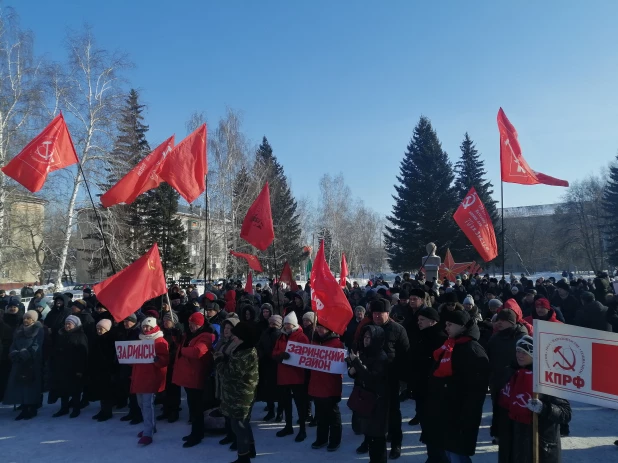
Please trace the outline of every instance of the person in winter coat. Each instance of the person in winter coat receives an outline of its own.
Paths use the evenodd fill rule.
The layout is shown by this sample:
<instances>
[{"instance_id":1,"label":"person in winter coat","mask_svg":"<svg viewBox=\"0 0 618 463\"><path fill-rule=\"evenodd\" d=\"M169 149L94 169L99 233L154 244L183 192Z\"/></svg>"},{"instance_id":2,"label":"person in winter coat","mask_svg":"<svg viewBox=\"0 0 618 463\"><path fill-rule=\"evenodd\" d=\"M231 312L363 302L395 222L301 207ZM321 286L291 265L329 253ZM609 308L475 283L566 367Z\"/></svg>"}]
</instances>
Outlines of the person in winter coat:
<instances>
[{"instance_id":1,"label":"person in winter coat","mask_svg":"<svg viewBox=\"0 0 618 463\"><path fill-rule=\"evenodd\" d=\"M107 421L113 417L112 409L117 392L117 383L116 383L119 366L116 353L114 332L112 330L112 321L108 319L102 319L96 324L97 337L94 341L89 351L89 357L88 364L90 385L89 390L89 400L94 401L100 400L100 411L91 418L100 422Z\"/></svg>"},{"instance_id":2,"label":"person in winter coat","mask_svg":"<svg viewBox=\"0 0 618 463\"><path fill-rule=\"evenodd\" d=\"M165 389L167 366L169 362L169 349L155 318L147 317L141 323L141 333L138 338L143 341L148 340L154 340L155 356L154 363L134 364L132 368L130 393L136 394L138 403L142 413L144 425L143 431L138 434L139 440L138 445L150 445L153 441L153 434L156 430L155 424L154 401L155 394Z\"/></svg>"},{"instance_id":3,"label":"person in winter coat","mask_svg":"<svg viewBox=\"0 0 618 463\"><path fill-rule=\"evenodd\" d=\"M561 456L560 426L568 424L571 419L571 408L568 401L551 396L541 394L538 399L532 399L533 387L533 377L532 366L534 357L533 337L525 336L517 342L517 369L507 384L502 390L500 396L500 406L497 411L499 427L499 444L498 463L533 463L533 414L538 414L539 463L560 463Z\"/></svg>"},{"instance_id":4,"label":"person in winter coat","mask_svg":"<svg viewBox=\"0 0 618 463\"><path fill-rule=\"evenodd\" d=\"M221 305L216 301L210 301L206 296L204 301L205 305L205 315L210 324L215 325L222 326L222 322L228 318L228 312L222 309ZM233 314L235 312L229 312Z\"/></svg>"},{"instance_id":5,"label":"person in winter coat","mask_svg":"<svg viewBox=\"0 0 618 463\"><path fill-rule=\"evenodd\" d=\"M215 381L216 383L216 398L221 401L224 377L221 363L218 359L224 359L229 356L236 346L233 339L232 330L240 321L236 314L232 314L230 317L223 321L221 337L217 343L214 355L215 360L217 361ZM231 422L230 418L226 416L225 421L226 436L218 442L221 445L227 445L232 444L231 449L237 446L236 439L231 427Z\"/></svg>"},{"instance_id":6,"label":"person in winter coat","mask_svg":"<svg viewBox=\"0 0 618 463\"><path fill-rule=\"evenodd\" d=\"M241 314L240 319L247 322L256 325L253 327L257 327L256 315L255 308L250 304L244 304L241 309Z\"/></svg>"},{"instance_id":7,"label":"person in winter coat","mask_svg":"<svg viewBox=\"0 0 618 463\"><path fill-rule=\"evenodd\" d=\"M532 316L526 318L523 320L532 326L534 319L558 323L563 323L557 319L556 311L552 308L548 299L542 297L535 300L535 311Z\"/></svg>"},{"instance_id":8,"label":"person in winter coat","mask_svg":"<svg viewBox=\"0 0 618 463\"><path fill-rule=\"evenodd\" d=\"M608 321L608 307L604 306L601 302L595 300L594 294L590 292L582 292L581 297L583 307L577 311L574 321L574 324L581 327L611 332L613 331L613 327Z\"/></svg>"},{"instance_id":9,"label":"person in winter coat","mask_svg":"<svg viewBox=\"0 0 618 463\"><path fill-rule=\"evenodd\" d=\"M129 421L131 425L136 425L143 422L143 417L137 399L136 395L130 392L132 368L131 364L121 364L118 371L119 395L118 400L120 409L126 406L128 400L129 410L128 414L120 418L120 421ZM141 333L141 328L138 322L136 314L132 314L125 319L122 324L116 328L116 341L134 341L138 340Z\"/></svg>"},{"instance_id":10,"label":"person in winter coat","mask_svg":"<svg viewBox=\"0 0 618 463\"><path fill-rule=\"evenodd\" d=\"M92 315L88 313L86 303L82 300L78 300L71 302L70 306L73 315L77 316L80 320L83 328L83 330L87 337L90 344L95 341L96 335L96 324Z\"/></svg>"},{"instance_id":11,"label":"person in winter coat","mask_svg":"<svg viewBox=\"0 0 618 463\"><path fill-rule=\"evenodd\" d=\"M237 439L238 459L233 463L249 463L251 458L256 457L255 441L251 427L251 414L255 398L256 389L258 384L258 357L255 346L257 342L255 327L245 322L240 322L232 329L232 333L235 347L229 356L222 358L222 364L223 384L221 400L221 413L230 418L232 429Z\"/></svg>"},{"instance_id":12,"label":"person in winter coat","mask_svg":"<svg viewBox=\"0 0 618 463\"><path fill-rule=\"evenodd\" d=\"M478 341L480 335L478 327L471 319L467 312L457 310L446 313L446 331L449 337L443 346L435 351L433 371L429 381L429 394L425 408L426 418L423 428L423 439L427 445L444 451L450 462L471 462L470 458L475 452L485 396L488 388L490 370L488 357Z\"/></svg>"},{"instance_id":13,"label":"person in winter coat","mask_svg":"<svg viewBox=\"0 0 618 463\"><path fill-rule=\"evenodd\" d=\"M191 433L183 438L185 448L193 447L201 442L204 436L204 403L202 399L202 393L206 378L210 376L213 368L213 344L216 340L214 330L211 325L206 322L203 314L195 313L189 317L190 332L183 335L181 345L178 349L174 369L173 383L184 388L187 396L187 400L192 428Z\"/></svg>"},{"instance_id":14,"label":"person in winter coat","mask_svg":"<svg viewBox=\"0 0 618 463\"><path fill-rule=\"evenodd\" d=\"M265 331L269 329L270 325L269 321L273 314L274 315L272 307L270 303L265 303L261 305L261 306L257 324L257 328L258 340Z\"/></svg>"},{"instance_id":15,"label":"person in winter coat","mask_svg":"<svg viewBox=\"0 0 618 463\"><path fill-rule=\"evenodd\" d=\"M557 290L555 295L550 300L550 304L555 307L559 308L564 318L564 322L570 324L574 323L576 314L582 305L579 299L572 295L570 286L565 280L559 280L556 284Z\"/></svg>"},{"instance_id":16,"label":"person in winter coat","mask_svg":"<svg viewBox=\"0 0 618 463\"><path fill-rule=\"evenodd\" d=\"M341 400L342 390L342 375L329 373L315 370L311 372L308 391L315 404L315 416L317 423L317 431L316 440L312 445L313 450L327 447L327 451L335 451L340 447L342 432L341 415L338 404ZM329 330L318 322L311 344L340 349L344 347L337 334Z\"/></svg>"},{"instance_id":17,"label":"person in winter coat","mask_svg":"<svg viewBox=\"0 0 618 463\"><path fill-rule=\"evenodd\" d=\"M68 297L62 294L58 294L54 296L53 305L44 322L45 327L49 329L52 339L52 346L55 342L61 329L64 325L64 321L71 313L71 309L69 306L69 302Z\"/></svg>"},{"instance_id":18,"label":"person in winter coat","mask_svg":"<svg viewBox=\"0 0 618 463\"><path fill-rule=\"evenodd\" d=\"M482 322L483 318L478 307L475 306L474 298L468 294L463 300L462 304L464 309L469 313L472 320L476 323Z\"/></svg>"},{"instance_id":19,"label":"person in winter coat","mask_svg":"<svg viewBox=\"0 0 618 463\"><path fill-rule=\"evenodd\" d=\"M236 292L232 289L228 289L225 294L224 299L225 297L225 311L229 313L235 313L236 311Z\"/></svg>"},{"instance_id":20,"label":"person in winter coat","mask_svg":"<svg viewBox=\"0 0 618 463\"><path fill-rule=\"evenodd\" d=\"M366 310L363 306L356 306L354 310L354 317L351 319L346 328L346 331L343 337L344 343L346 348L350 349L357 350L357 347L354 341L355 334L358 327L361 322L365 316Z\"/></svg>"},{"instance_id":21,"label":"person in winter coat","mask_svg":"<svg viewBox=\"0 0 618 463\"><path fill-rule=\"evenodd\" d=\"M298 413L300 430L295 439L296 442L303 442L306 438L307 390L305 382L306 374L304 369L282 363L285 360L290 358L290 354L286 352L288 340L298 343L309 344L308 339L298 325L298 320L294 311L293 311L284 319L282 332L276 342L272 354L273 359L279 363L277 370L277 385L280 386L282 401L284 405L286 425L284 428L276 433L277 437L283 437L294 434L292 422L292 396L294 399Z\"/></svg>"},{"instance_id":22,"label":"person in winter coat","mask_svg":"<svg viewBox=\"0 0 618 463\"><path fill-rule=\"evenodd\" d=\"M276 417L275 422L281 422L283 413L283 405L279 399L280 396L277 384L277 362L273 359L271 354L280 335L283 322L282 316L274 315L269 320L269 328L262 333L257 345L257 350L259 362L259 380L257 392L257 401L266 402L267 406L266 408L267 414L262 421L269 421ZM275 402L277 402L277 412L275 417Z\"/></svg>"},{"instance_id":23,"label":"person in winter coat","mask_svg":"<svg viewBox=\"0 0 618 463\"><path fill-rule=\"evenodd\" d=\"M173 310L163 311L163 325L162 330L164 334L164 339L168 342L169 356L169 361L166 376L166 387L163 393L163 409L161 415L156 417L157 421L166 420L170 423L178 422L180 409L181 395L181 387L173 383L173 376L178 348L181 344L183 335L182 326L179 322L176 314Z\"/></svg>"},{"instance_id":24,"label":"person in winter coat","mask_svg":"<svg viewBox=\"0 0 618 463\"><path fill-rule=\"evenodd\" d=\"M11 369L11 361L9 355L14 333L14 329L4 321L4 312L0 310L0 401L3 400Z\"/></svg>"},{"instance_id":25,"label":"person in winter coat","mask_svg":"<svg viewBox=\"0 0 618 463\"><path fill-rule=\"evenodd\" d=\"M515 364L516 344L519 339L529 334L526 328L521 324L517 322L517 314L512 310L504 307L496 316L494 324L496 331L489 341L487 351L491 371L490 380L490 384L493 412L490 433L491 437L497 437L496 428L497 411L500 392L512 374L511 366ZM514 300L510 299L506 301L505 305Z\"/></svg>"},{"instance_id":26,"label":"person in winter coat","mask_svg":"<svg viewBox=\"0 0 618 463\"><path fill-rule=\"evenodd\" d=\"M42 374L44 327L38 320L38 313L32 309L24 315L22 325L15 331L8 355L12 364L10 375L3 403L7 405L22 405L21 412L14 420L31 419L37 415L37 407L41 401L42 383Z\"/></svg>"},{"instance_id":27,"label":"person in winter coat","mask_svg":"<svg viewBox=\"0 0 618 463\"><path fill-rule=\"evenodd\" d=\"M438 312L434 308L428 307L424 307L418 311L418 320L419 334L415 338L415 343L410 345L410 364L411 388L415 402L416 410L416 415L408 424L414 426L419 424L423 425L425 418L423 414L426 401L429 393L428 388L428 383L433 364L433 354L435 350L442 346L447 339L447 335L442 329L439 323L440 319ZM431 449L428 448L428 454L430 461L432 457Z\"/></svg>"},{"instance_id":28,"label":"person in winter coat","mask_svg":"<svg viewBox=\"0 0 618 463\"><path fill-rule=\"evenodd\" d=\"M70 314L65 320L64 326L61 330L54 346L51 361L51 389L61 400L61 409L51 416L55 418L69 414L70 408L74 408L69 417L74 418L79 416L81 407L80 402L87 370L89 345L79 317Z\"/></svg>"},{"instance_id":29,"label":"person in winter coat","mask_svg":"<svg viewBox=\"0 0 618 463\"><path fill-rule=\"evenodd\" d=\"M359 454L369 453L370 463L385 463L387 458L386 439L389 419L388 415L389 409L388 402L390 398L388 394L388 359L384 347L386 335L382 327L375 325L367 325L362 330L358 356L354 351L350 351L349 358L347 359L349 376L354 379L354 386L359 388L375 396L376 404L370 416L358 416L360 430L364 437L363 443L355 450Z\"/></svg>"}]
</instances>

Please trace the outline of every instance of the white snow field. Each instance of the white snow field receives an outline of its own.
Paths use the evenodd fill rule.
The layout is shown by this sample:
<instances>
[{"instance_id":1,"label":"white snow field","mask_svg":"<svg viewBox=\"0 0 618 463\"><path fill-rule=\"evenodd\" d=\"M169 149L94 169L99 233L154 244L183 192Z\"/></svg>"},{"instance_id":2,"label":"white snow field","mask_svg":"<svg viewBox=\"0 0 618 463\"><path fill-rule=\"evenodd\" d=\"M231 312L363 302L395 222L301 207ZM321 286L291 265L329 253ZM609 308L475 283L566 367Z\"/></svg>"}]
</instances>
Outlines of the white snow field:
<instances>
[{"instance_id":1,"label":"white snow field","mask_svg":"<svg viewBox=\"0 0 618 463\"><path fill-rule=\"evenodd\" d=\"M182 448L181 437L190 432L186 403L183 398L181 419L175 423L159 422L153 445L142 448L137 445L137 434L141 429L140 425L132 426L118 420L127 410L117 410L113 419L103 423L94 422L90 417L98 412L98 403L90 404L77 419L50 417L60 405L44 405L37 417L29 421L13 421L17 413L9 406L0 406L0 463L71 462L113 463L134 462L164 462L168 463L197 462L226 463L236 460L236 453L217 443L222 436L206 437L201 444L189 449ZM356 455L355 450L363 438L353 434L350 423L351 414L345 402L353 384L347 378L344 388L344 397L340 405L344 426L342 446L337 452L310 449L315 437L315 428L308 428L308 439L301 443L294 443L294 435L278 439L274 433L283 427L283 423L265 423L258 421L265 415L263 402L254 406L253 423L258 455L254 462L272 463L353 462L368 461L368 455ZM618 411L573 402L573 419L571 423L571 436L562 440L563 462L586 463L618 461L618 448L612 444L618 437ZM414 412L414 401L408 400L402 404L404 439L400 461L424 463L426 459L425 447L419 443L420 428L407 425ZM489 396L485 403L485 411L479 436L476 455L472 461L481 463L497 462L497 447L492 445L489 435L490 413L491 406Z\"/></svg>"}]
</instances>

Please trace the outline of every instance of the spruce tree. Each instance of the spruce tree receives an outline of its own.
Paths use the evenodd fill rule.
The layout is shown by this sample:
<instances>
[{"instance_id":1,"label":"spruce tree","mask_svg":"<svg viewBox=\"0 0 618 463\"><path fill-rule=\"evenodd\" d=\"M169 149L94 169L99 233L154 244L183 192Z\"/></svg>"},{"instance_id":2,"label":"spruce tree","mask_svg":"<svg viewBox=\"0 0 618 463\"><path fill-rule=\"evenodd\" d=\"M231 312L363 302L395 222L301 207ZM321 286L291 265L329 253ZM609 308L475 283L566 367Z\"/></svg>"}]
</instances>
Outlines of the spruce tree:
<instances>
[{"instance_id":1,"label":"spruce tree","mask_svg":"<svg viewBox=\"0 0 618 463\"><path fill-rule=\"evenodd\" d=\"M492 198L493 190L493 184L485 178L487 174L484 168L484 162L480 157L475 145L467 133L465 133L464 139L460 147L461 153L461 157L455 165L456 180L454 186L457 199L460 203L472 186L475 188L480 198L484 204L491 218L497 238L498 243L500 234L499 221L500 217L496 206L497 202ZM475 261L482 263L483 261L463 232L459 230L457 243L453 246L452 251L456 253L457 261Z\"/></svg>"},{"instance_id":2,"label":"spruce tree","mask_svg":"<svg viewBox=\"0 0 618 463\"><path fill-rule=\"evenodd\" d=\"M396 192L392 215L386 218L390 223L385 232L385 246L391 268L396 272L420 268L422 263L421 259L426 253L425 247L428 242L435 242L438 248L438 254L443 256L447 247L452 246L457 234L457 226L452 217L458 203L453 184L454 176L452 166L428 118L421 116L400 166L400 173L397 177L398 184L394 185Z\"/></svg>"},{"instance_id":3,"label":"spruce tree","mask_svg":"<svg viewBox=\"0 0 618 463\"><path fill-rule=\"evenodd\" d=\"M609 263L618 267L618 155L616 161L610 168L609 177L606 185L603 199L603 203L606 220L606 229L607 251Z\"/></svg>"}]
</instances>

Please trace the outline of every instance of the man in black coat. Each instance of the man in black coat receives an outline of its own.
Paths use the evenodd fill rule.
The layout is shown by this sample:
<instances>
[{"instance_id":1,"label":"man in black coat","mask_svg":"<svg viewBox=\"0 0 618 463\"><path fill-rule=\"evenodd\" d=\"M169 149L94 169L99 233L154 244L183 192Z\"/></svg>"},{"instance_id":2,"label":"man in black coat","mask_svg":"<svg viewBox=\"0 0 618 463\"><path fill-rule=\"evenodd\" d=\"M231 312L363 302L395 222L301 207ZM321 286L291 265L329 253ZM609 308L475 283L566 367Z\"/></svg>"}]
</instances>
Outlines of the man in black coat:
<instances>
[{"instance_id":1,"label":"man in black coat","mask_svg":"<svg viewBox=\"0 0 618 463\"><path fill-rule=\"evenodd\" d=\"M478 341L480 335L478 327L471 319L467 312L459 310L444 313L446 320L446 330L449 338L441 350L434 354L434 361L432 374L429 380L429 392L424 413L427 418L423 426L423 441L434 448L444 450L450 461L465 461L465 457L474 455L482 416L483 406L489 382L489 359Z\"/></svg>"},{"instance_id":2,"label":"man in black coat","mask_svg":"<svg viewBox=\"0 0 618 463\"><path fill-rule=\"evenodd\" d=\"M613 328L611 324L608 320L608 307L604 306L601 302L595 300L595 295L590 292L582 292L581 297L582 302L584 305L576 314L574 324L581 327L605 331L612 332Z\"/></svg>"},{"instance_id":3,"label":"man in black coat","mask_svg":"<svg viewBox=\"0 0 618 463\"><path fill-rule=\"evenodd\" d=\"M376 299L370 303L370 307L374 325L379 326L384 330L385 334L384 352L386 353L388 361L387 376L388 380L389 410L389 433L391 444L390 459L400 458L403 435L402 430L402 419L399 396L399 381L407 378L403 378L408 359L410 344L405 329L399 324L390 319L390 312L391 306L389 301L385 299Z\"/></svg>"},{"instance_id":4,"label":"man in black coat","mask_svg":"<svg viewBox=\"0 0 618 463\"><path fill-rule=\"evenodd\" d=\"M551 306L559 308L567 324L574 324L577 311L581 309L582 305L578 299L570 293L570 286L565 280L559 280L556 284L557 290L554 296L550 300Z\"/></svg>"}]
</instances>

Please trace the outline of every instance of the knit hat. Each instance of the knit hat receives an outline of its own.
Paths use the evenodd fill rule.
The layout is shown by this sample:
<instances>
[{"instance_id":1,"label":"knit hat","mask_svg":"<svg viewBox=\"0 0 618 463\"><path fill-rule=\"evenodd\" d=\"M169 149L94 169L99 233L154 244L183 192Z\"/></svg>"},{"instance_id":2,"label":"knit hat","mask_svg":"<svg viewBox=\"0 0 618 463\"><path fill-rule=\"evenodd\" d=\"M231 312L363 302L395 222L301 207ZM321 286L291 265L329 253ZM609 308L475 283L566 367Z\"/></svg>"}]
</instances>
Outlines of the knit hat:
<instances>
[{"instance_id":1,"label":"knit hat","mask_svg":"<svg viewBox=\"0 0 618 463\"><path fill-rule=\"evenodd\" d=\"M170 311L164 313L163 318L163 320L164 322L169 320L170 321L174 324L178 323L178 318L177 314L173 311L170 310Z\"/></svg>"},{"instance_id":2,"label":"knit hat","mask_svg":"<svg viewBox=\"0 0 618 463\"><path fill-rule=\"evenodd\" d=\"M399 297L399 301L400 300L404 299L405 300L409 299L410 294L409 293L407 290L403 289L399 292L398 299Z\"/></svg>"},{"instance_id":3,"label":"knit hat","mask_svg":"<svg viewBox=\"0 0 618 463\"><path fill-rule=\"evenodd\" d=\"M516 286L512 286L511 288L511 292L513 295L518 294L519 290L520 289Z\"/></svg>"},{"instance_id":4,"label":"knit hat","mask_svg":"<svg viewBox=\"0 0 618 463\"><path fill-rule=\"evenodd\" d=\"M361 306L356 306L354 310L355 312L358 311L362 311L363 315L364 314L366 313L366 311L365 307Z\"/></svg>"},{"instance_id":5,"label":"knit hat","mask_svg":"<svg viewBox=\"0 0 618 463\"><path fill-rule=\"evenodd\" d=\"M467 311L458 310L446 311L442 314L446 322L449 322L457 325L464 326L470 321L470 316Z\"/></svg>"},{"instance_id":6,"label":"knit hat","mask_svg":"<svg viewBox=\"0 0 618 463\"><path fill-rule=\"evenodd\" d=\"M269 303L264 303L263 305L262 303L260 310L262 310L263 312L264 309L269 310L272 315L273 311L273 308L271 304Z\"/></svg>"},{"instance_id":7,"label":"knit hat","mask_svg":"<svg viewBox=\"0 0 618 463\"><path fill-rule=\"evenodd\" d=\"M156 318L152 317L148 317L144 319L141 324L142 327L149 326L147 327L153 328L157 327L157 322Z\"/></svg>"},{"instance_id":8,"label":"knit hat","mask_svg":"<svg viewBox=\"0 0 618 463\"><path fill-rule=\"evenodd\" d=\"M79 300L73 301L71 303L71 307L76 307L78 308L80 312L86 310L86 306L87 307L84 301L80 299Z\"/></svg>"},{"instance_id":9,"label":"knit hat","mask_svg":"<svg viewBox=\"0 0 618 463\"><path fill-rule=\"evenodd\" d=\"M463 302L464 305L469 304L474 305L474 300L472 296L471 295L467 295Z\"/></svg>"},{"instance_id":10,"label":"knit hat","mask_svg":"<svg viewBox=\"0 0 618 463\"><path fill-rule=\"evenodd\" d=\"M517 316L513 310L505 308L498 313L496 317L496 321L500 321L500 320L509 322L514 325L517 323Z\"/></svg>"},{"instance_id":11,"label":"knit hat","mask_svg":"<svg viewBox=\"0 0 618 463\"><path fill-rule=\"evenodd\" d=\"M252 324L245 322L240 322L232 328L232 334L241 340L245 343L251 345L255 345L257 341L257 334Z\"/></svg>"},{"instance_id":12,"label":"knit hat","mask_svg":"<svg viewBox=\"0 0 618 463\"><path fill-rule=\"evenodd\" d=\"M570 292L570 286L565 280L561 279L555 283L555 285L558 289L562 289L568 292Z\"/></svg>"},{"instance_id":13,"label":"knit hat","mask_svg":"<svg viewBox=\"0 0 618 463\"><path fill-rule=\"evenodd\" d=\"M269 318L269 324L271 323L275 323L275 326L279 329L281 329L283 321L282 317L279 315L274 315Z\"/></svg>"},{"instance_id":14,"label":"knit hat","mask_svg":"<svg viewBox=\"0 0 618 463\"><path fill-rule=\"evenodd\" d=\"M312 311L310 311L303 314L302 318L303 322L304 320L308 320L312 322L310 323L314 323L315 321L315 313Z\"/></svg>"},{"instance_id":15,"label":"knit hat","mask_svg":"<svg viewBox=\"0 0 618 463\"><path fill-rule=\"evenodd\" d=\"M81 326L81 321L77 316L73 315L69 315L65 320L65 323L70 323L77 327Z\"/></svg>"},{"instance_id":16,"label":"knit hat","mask_svg":"<svg viewBox=\"0 0 618 463\"><path fill-rule=\"evenodd\" d=\"M137 323L137 316L134 314L132 314L128 316L123 320L134 322L132 323Z\"/></svg>"},{"instance_id":17,"label":"knit hat","mask_svg":"<svg viewBox=\"0 0 618 463\"><path fill-rule=\"evenodd\" d=\"M503 304L501 300L499 299L491 299L488 304L488 308L491 310L492 309L496 310L500 308Z\"/></svg>"},{"instance_id":18,"label":"knit hat","mask_svg":"<svg viewBox=\"0 0 618 463\"><path fill-rule=\"evenodd\" d=\"M189 317L188 322L193 323L199 327L203 326L205 322L205 318L203 314L200 312L195 312Z\"/></svg>"},{"instance_id":19,"label":"knit hat","mask_svg":"<svg viewBox=\"0 0 618 463\"><path fill-rule=\"evenodd\" d=\"M37 320L38 322L39 314L36 310L29 310L24 314L23 318L27 318L31 319L36 322Z\"/></svg>"},{"instance_id":20,"label":"knit hat","mask_svg":"<svg viewBox=\"0 0 618 463\"><path fill-rule=\"evenodd\" d=\"M417 298L423 299L425 298L426 294L424 290L420 288L413 288L409 293L409 297L414 296L419 297Z\"/></svg>"},{"instance_id":21,"label":"knit hat","mask_svg":"<svg viewBox=\"0 0 618 463\"><path fill-rule=\"evenodd\" d=\"M147 317L151 317L157 319L159 318L159 314L157 310L156 309L152 307L145 308L147 309L141 312Z\"/></svg>"},{"instance_id":22,"label":"knit hat","mask_svg":"<svg viewBox=\"0 0 618 463\"><path fill-rule=\"evenodd\" d=\"M375 313L390 312L391 306L390 302L388 300L380 298L381 299L377 299L370 302L370 312Z\"/></svg>"},{"instance_id":23,"label":"knit hat","mask_svg":"<svg viewBox=\"0 0 618 463\"><path fill-rule=\"evenodd\" d=\"M110 331L112 326L112 321L108 319L101 319L97 324L97 325L95 326L104 328L106 331Z\"/></svg>"},{"instance_id":24,"label":"knit hat","mask_svg":"<svg viewBox=\"0 0 618 463\"><path fill-rule=\"evenodd\" d=\"M541 298L536 299L535 304L535 308L541 307L546 309L550 311L551 307L549 300L545 298L541 297Z\"/></svg>"},{"instance_id":25,"label":"knit hat","mask_svg":"<svg viewBox=\"0 0 618 463\"><path fill-rule=\"evenodd\" d=\"M208 301L213 302L216 300L216 296L214 293L210 292L206 292L204 295L204 299L205 297Z\"/></svg>"},{"instance_id":26,"label":"knit hat","mask_svg":"<svg viewBox=\"0 0 618 463\"><path fill-rule=\"evenodd\" d=\"M298 320L295 312L292 311L285 317L283 323L286 324L291 324L294 328L298 327Z\"/></svg>"},{"instance_id":27,"label":"knit hat","mask_svg":"<svg viewBox=\"0 0 618 463\"><path fill-rule=\"evenodd\" d=\"M531 336L525 335L516 342L516 351L523 352L533 357L534 350L533 347L533 339Z\"/></svg>"},{"instance_id":28,"label":"knit hat","mask_svg":"<svg viewBox=\"0 0 618 463\"><path fill-rule=\"evenodd\" d=\"M438 322L440 321L440 316L437 310L431 307L424 307L418 311L417 314L418 316L422 316L428 319Z\"/></svg>"}]
</instances>

